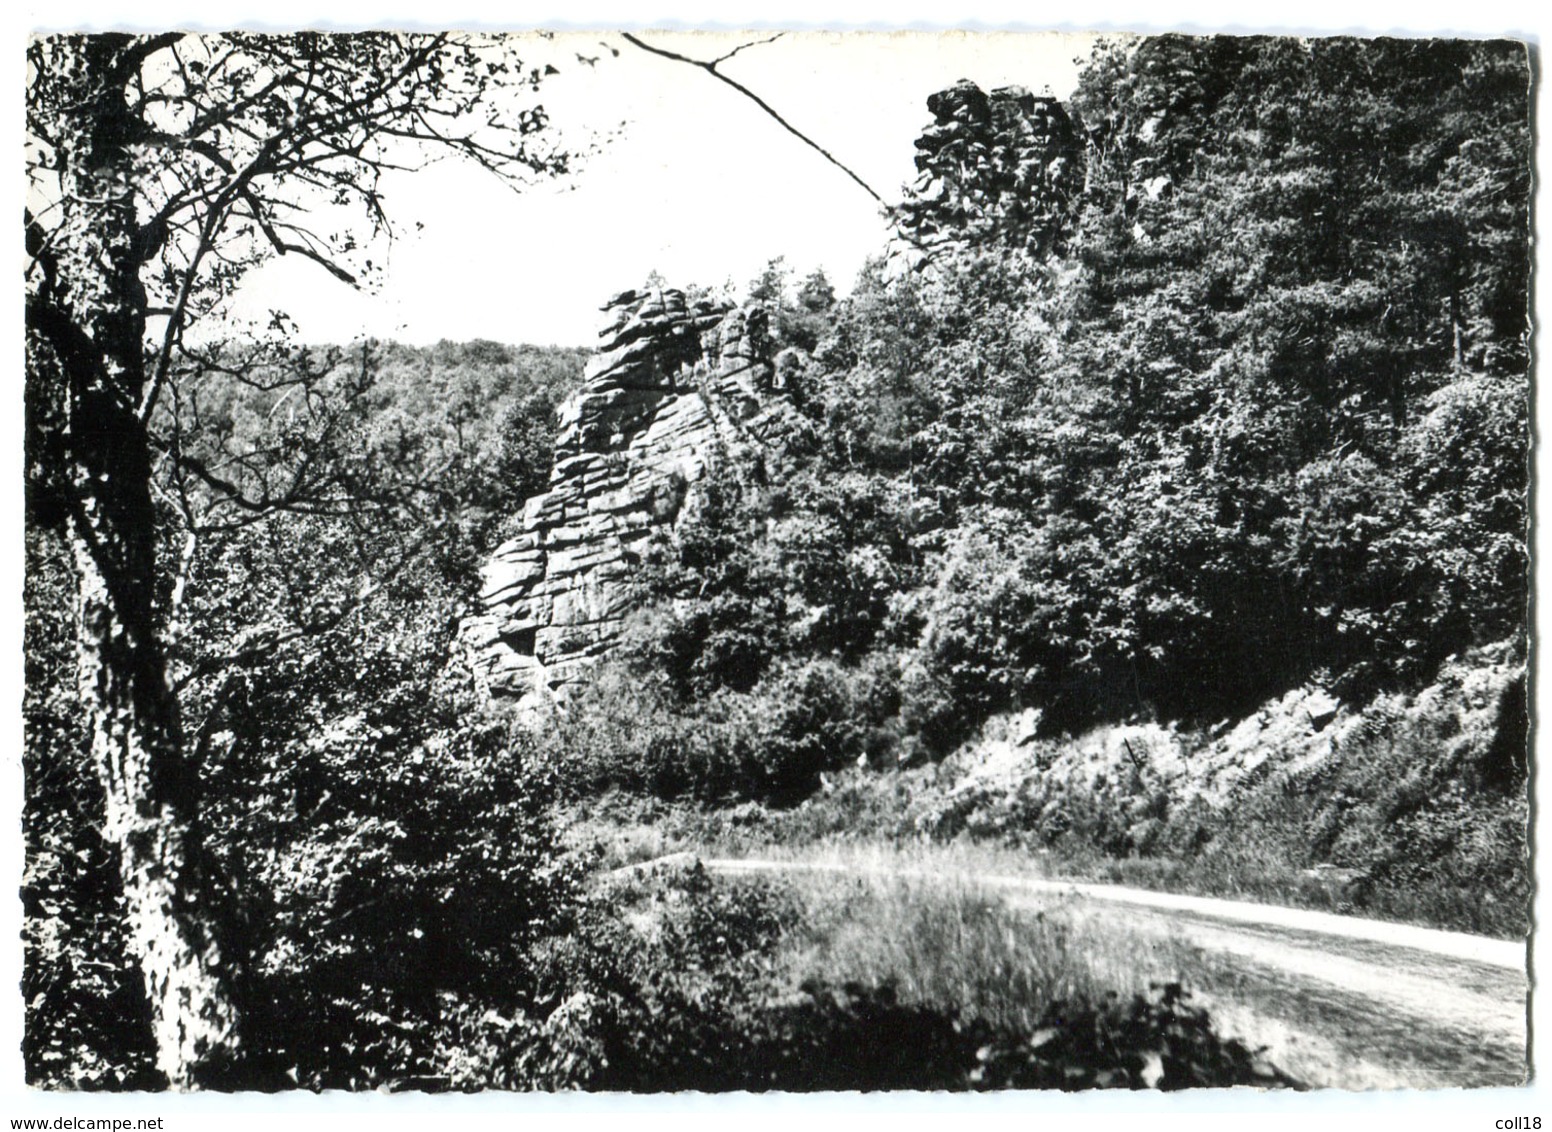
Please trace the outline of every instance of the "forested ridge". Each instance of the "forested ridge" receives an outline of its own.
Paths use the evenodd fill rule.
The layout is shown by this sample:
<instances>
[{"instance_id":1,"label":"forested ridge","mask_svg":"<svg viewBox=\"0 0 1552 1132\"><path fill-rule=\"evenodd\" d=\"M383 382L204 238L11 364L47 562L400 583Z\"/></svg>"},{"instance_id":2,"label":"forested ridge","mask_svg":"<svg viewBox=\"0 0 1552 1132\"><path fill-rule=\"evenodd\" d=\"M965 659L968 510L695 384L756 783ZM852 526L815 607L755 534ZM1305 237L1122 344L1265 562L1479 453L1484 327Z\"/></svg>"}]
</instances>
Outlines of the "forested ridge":
<instances>
[{"instance_id":1,"label":"forested ridge","mask_svg":"<svg viewBox=\"0 0 1552 1132\"><path fill-rule=\"evenodd\" d=\"M1175 996L1127 1006L1126 1043L1085 1045L1119 1018L1084 1004L949 1022L953 1004L897 1001L894 987L809 983L795 1006L770 955L799 916L793 896L682 879L670 896L595 884L596 855L567 827L612 806L689 806L707 828L753 823L891 837L957 835L965 820L929 828L902 797L930 789L934 768L1001 715L1032 712L1032 741L1057 745L1096 726L1144 723L1207 731L1306 684L1355 706L1416 693L1485 647L1506 671L1525 662L1528 595L1530 118L1527 48L1510 42L1160 37L1100 44L1066 103L964 83L935 95L892 243L841 298L821 272L797 280L779 259L741 298L763 306L792 407L780 480L725 461L696 486L700 503L643 553L637 610L621 647L564 713L540 725L512 719L471 680L457 635L478 594L478 567L549 479L557 410L580 382L584 351L489 344L300 348L281 337L181 346L147 430L156 539L153 611L181 721L209 912L226 961L242 1038L208 1080L261 1087L817 1087L801 1073L883 1029L901 1045L843 1061L828 1087L1138 1084L1142 1049L1165 1048L1166 1083L1277 1083ZM75 668L70 479L59 447L71 406L53 371L71 360L28 340L25 1064L34 1083L99 1089L161 1085L132 948ZM1285 830L1260 795L1244 810L1282 838L1320 841L1289 868L1320 860L1354 830L1379 830L1371 910L1512 935L1528 895L1522 684L1487 741L1401 714L1310 783ZM1150 795L1153 841L1118 833L1096 798L1056 795L1072 816L1059 829L1001 814L993 834L1008 844L1173 860L1248 841L1233 815L1176 815ZM1394 893L1419 884L1447 894L1418 912ZM638 938L626 923L646 903L667 926ZM1040 1056L1019 1043L1051 1028L1068 1036Z\"/></svg>"},{"instance_id":2,"label":"forested ridge","mask_svg":"<svg viewBox=\"0 0 1552 1132\"><path fill-rule=\"evenodd\" d=\"M666 549L649 584L662 600L640 629L643 680L694 713L761 686L826 687L833 724L854 734L794 756L804 768L866 749L865 721L895 733L880 741L945 753L992 711L1038 707L1050 733L1139 716L1216 722L1314 676L1351 698L1425 679L1445 657L1470 646L1523 637L1527 605L1527 111L1523 52L1515 45L1166 38L1097 53L1070 105L1079 145L1028 130L1030 115L967 84L935 97L940 123L923 143L924 188L902 210L914 231L947 232L916 273L896 279L878 265L833 309L790 297L776 322L817 340L797 379L808 425L803 472L786 482L754 487L731 474L711 487L712 505ZM1023 167L1063 167L1047 200L1008 191ZM777 690L770 703L813 703Z\"/></svg>"}]
</instances>

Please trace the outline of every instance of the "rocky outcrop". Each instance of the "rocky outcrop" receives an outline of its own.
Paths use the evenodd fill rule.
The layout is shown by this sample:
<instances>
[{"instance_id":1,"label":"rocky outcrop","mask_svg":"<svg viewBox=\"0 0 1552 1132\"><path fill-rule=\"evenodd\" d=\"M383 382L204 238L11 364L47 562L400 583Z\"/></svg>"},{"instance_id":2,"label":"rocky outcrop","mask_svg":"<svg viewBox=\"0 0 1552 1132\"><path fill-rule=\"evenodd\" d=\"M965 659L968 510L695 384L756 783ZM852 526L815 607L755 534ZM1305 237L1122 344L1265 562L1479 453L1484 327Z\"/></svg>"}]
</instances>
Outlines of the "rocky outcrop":
<instances>
[{"instance_id":1,"label":"rocky outcrop","mask_svg":"<svg viewBox=\"0 0 1552 1132\"><path fill-rule=\"evenodd\" d=\"M1187 812L1198 803L1211 810L1231 808L1270 783L1319 797L1330 787L1304 785L1330 775L1333 763L1371 747L1414 746L1418 752L1404 760L1420 782L1468 782L1473 790L1515 790L1526 774L1526 669L1522 654L1509 642L1475 649L1444 664L1432 684L1416 693L1386 692L1360 707L1341 703L1315 684L1293 689L1245 718L1204 729L1157 723L1111 724L1070 739L1041 739L1039 710L998 717L986 723L980 736L947 759L938 770L939 801L923 810L922 825L929 829L970 816L994 829L1005 822L1021 830L1058 828L1070 812L1102 810L1125 816L1125 834L1132 844L1143 845L1163 812Z\"/></svg>"},{"instance_id":2,"label":"rocky outcrop","mask_svg":"<svg viewBox=\"0 0 1552 1132\"><path fill-rule=\"evenodd\" d=\"M920 250L955 244L983 246L996 243L1021 247L1040 257L1058 249L1073 220L1073 200L1082 183L1081 156L1072 122L1059 100L1016 86L998 87L988 94L971 81L963 80L928 97L928 108L935 120L916 141L918 177L899 209L899 229Z\"/></svg>"},{"instance_id":3,"label":"rocky outcrop","mask_svg":"<svg viewBox=\"0 0 1552 1132\"><path fill-rule=\"evenodd\" d=\"M681 291L651 287L619 293L607 304L602 348L588 365L583 386L563 405L549 488L526 503L520 534L501 545L484 566L479 610L463 625L463 638L477 677L493 696L515 698L525 709L540 710L565 698L598 660L613 649L635 601L633 578L647 541L695 504L695 486L714 461L772 444L790 408L777 392L762 308L733 309L707 300L689 301Z\"/></svg>"}]
</instances>

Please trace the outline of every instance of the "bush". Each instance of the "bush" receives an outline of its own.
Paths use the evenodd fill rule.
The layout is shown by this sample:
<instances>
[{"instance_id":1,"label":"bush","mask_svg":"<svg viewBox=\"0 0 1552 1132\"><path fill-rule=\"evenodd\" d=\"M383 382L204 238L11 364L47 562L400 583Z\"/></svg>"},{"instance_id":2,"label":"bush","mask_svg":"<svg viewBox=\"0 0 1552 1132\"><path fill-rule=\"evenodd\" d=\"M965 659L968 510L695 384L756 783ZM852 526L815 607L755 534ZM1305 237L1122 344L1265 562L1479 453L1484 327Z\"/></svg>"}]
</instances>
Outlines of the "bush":
<instances>
[{"instance_id":1,"label":"bush","mask_svg":"<svg viewBox=\"0 0 1552 1132\"><path fill-rule=\"evenodd\" d=\"M1331 750L1311 760L1272 757L1237 782L1230 796L1211 802L1193 790L1204 783L1186 770L1182 778L1163 777L1151 766L1146 745L1100 766L1070 756L1069 740L1046 739L1027 747L1023 772L1012 780L922 782L894 808L894 828L948 841L960 836L1053 852L1064 868L1114 879L1379 915L1446 928L1515 937L1525 934L1530 897L1526 688L1513 648L1503 644L1445 665L1435 684L1415 697L1382 694L1333 735ZM1211 747L1209 736L1185 734L1183 746ZM1334 868L1346 879L1328 884L1316 866Z\"/></svg>"},{"instance_id":2,"label":"bush","mask_svg":"<svg viewBox=\"0 0 1552 1132\"><path fill-rule=\"evenodd\" d=\"M382 718L357 718L242 768L229 762L218 769L227 803L212 815L210 846L236 888L248 897L241 937L248 950L247 1066L255 1082L293 1082L312 1088L369 1088L421 1074L436 1054L436 1026L448 999L480 1002L490 1008L521 1001L528 953L538 940L569 929L579 865L556 857L548 804L554 785L532 750L455 701L429 707L426 730L406 738Z\"/></svg>"},{"instance_id":3,"label":"bush","mask_svg":"<svg viewBox=\"0 0 1552 1132\"><path fill-rule=\"evenodd\" d=\"M665 674L674 692L684 701L703 699L721 690L750 691L772 664L786 658L833 657L853 662L910 630L893 622L893 600L914 581L903 500L896 486L881 478L811 467L794 473L775 486L761 486L755 470L736 467L731 459L719 462L696 488L695 505L649 553L641 581L645 606L626 636L624 652L641 669Z\"/></svg>"},{"instance_id":4,"label":"bush","mask_svg":"<svg viewBox=\"0 0 1552 1132\"><path fill-rule=\"evenodd\" d=\"M971 1078L981 1087L1052 1088L1073 1091L1107 1087L1177 1089L1239 1085L1270 1087L1295 1084L1238 1041L1218 1038L1205 1011L1185 1004L1186 994L1178 984L1166 984L1153 995L1096 1004L1054 1004L1040 1027L1019 1041L994 1040L977 1050L978 1065Z\"/></svg>"},{"instance_id":5,"label":"bush","mask_svg":"<svg viewBox=\"0 0 1552 1132\"><path fill-rule=\"evenodd\" d=\"M752 799L790 805L817 789L821 773L863 760L887 758L893 751L897 733L891 723L899 707L893 658L881 654L859 669L828 660L783 663L747 693L725 689L686 704L666 684L628 664L605 666L543 740L572 791L582 793L615 787L669 798L687 795L706 800Z\"/></svg>"}]
</instances>

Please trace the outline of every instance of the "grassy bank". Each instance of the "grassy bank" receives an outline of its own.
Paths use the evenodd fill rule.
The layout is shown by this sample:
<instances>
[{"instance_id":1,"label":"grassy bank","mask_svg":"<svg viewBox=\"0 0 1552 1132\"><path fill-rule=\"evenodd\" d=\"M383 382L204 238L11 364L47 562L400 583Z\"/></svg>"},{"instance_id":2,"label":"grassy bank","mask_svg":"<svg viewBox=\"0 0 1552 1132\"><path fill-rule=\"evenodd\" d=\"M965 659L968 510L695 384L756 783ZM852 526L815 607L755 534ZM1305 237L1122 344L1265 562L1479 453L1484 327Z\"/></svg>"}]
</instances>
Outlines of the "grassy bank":
<instances>
[{"instance_id":1,"label":"grassy bank","mask_svg":"<svg viewBox=\"0 0 1552 1132\"><path fill-rule=\"evenodd\" d=\"M590 1050L590 1061L554 1083L606 1089L920 1089L1271 1086L1293 1083L1239 1042L1223 1038L1175 982L1149 981L1135 967L1136 940L1089 930L1060 903L1040 911L1016 910L940 859L931 877L835 872L786 877L714 879L694 865L674 864L604 875L595 898L594 938L602 943L579 969L573 953L566 982L589 987L558 1015L564 1032L547 1034L551 1046Z\"/></svg>"},{"instance_id":2,"label":"grassy bank","mask_svg":"<svg viewBox=\"0 0 1552 1132\"><path fill-rule=\"evenodd\" d=\"M786 847L950 845L1004 850L1013 870L1296 906L1510 938L1526 934L1530 895L1524 661L1507 645L1479 651L1444 666L1434 683L1417 693L1379 695L1358 709L1342 706L1309 689L1294 690L1237 723L1197 729L1146 723L1106 726L1078 736L1039 737L1013 717L992 721L977 739L940 762L915 768L855 766L823 775L819 789L797 804L668 800L619 791L576 801L573 837L599 843L615 864L685 849L740 855Z\"/></svg>"}]
</instances>

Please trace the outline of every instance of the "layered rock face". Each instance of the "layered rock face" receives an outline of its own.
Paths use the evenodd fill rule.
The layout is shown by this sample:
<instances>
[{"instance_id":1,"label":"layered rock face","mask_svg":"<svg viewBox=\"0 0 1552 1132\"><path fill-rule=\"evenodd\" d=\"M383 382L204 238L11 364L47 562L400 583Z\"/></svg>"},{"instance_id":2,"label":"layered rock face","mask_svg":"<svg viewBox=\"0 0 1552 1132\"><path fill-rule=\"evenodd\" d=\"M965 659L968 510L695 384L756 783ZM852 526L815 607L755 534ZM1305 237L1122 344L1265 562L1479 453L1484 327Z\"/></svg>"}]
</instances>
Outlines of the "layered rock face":
<instances>
[{"instance_id":1,"label":"layered rock face","mask_svg":"<svg viewBox=\"0 0 1552 1132\"><path fill-rule=\"evenodd\" d=\"M1074 797L1105 800L1136 815L1128 836L1141 845L1162 797L1170 810L1183 810L1198 802L1216 810L1234 806L1276 775L1314 775L1344 751L1361 750L1368 734L1428 733L1447 755L1440 763L1455 768L1451 777L1474 776L1491 786L1523 778L1526 732L1526 665L1510 642L1475 649L1445 662L1432 685L1415 694L1384 693L1360 708L1342 704L1314 684L1291 690L1244 719L1204 730L1154 723L1105 725L1069 741L1038 740L1039 712L1031 710L989 721L980 737L943 762L938 783L945 785L944 810L1020 813L1025 821L1046 823L1072 805ZM1316 797L1325 787L1308 787Z\"/></svg>"},{"instance_id":2,"label":"layered rock face","mask_svg":"<svg viewBox=\"0 0 1552 1132\"><path fill-rule=\"evenodd\" d=\"M1016 86L998 87L988 94L972 82L963 79L950 88L932 94L926 103L935 120L916 141L918 177L900 208L899 226L919 249L956 244L1021 246L1040 257L1057 250L1072 220L1072 200L1082 184L1081 154L1070 118L1058 100Z\"/></svg>"},{"instance_id":3,"label":"layered rock face","mask_svg":"<svg viewBox=\"0 0 1552 1132\"><path fill-rule=\"evenodd\" d=\"M526 502L521 533L498 548L484 567L480 609L462 628L475 673L492 695L517 699L521 709L541 711L565 699L597 661L613 649L635 598L631 582L647 541L695 504L696 485L713 463L744 450L772 445L789 407L773 388L774 374L762 308L732 309L704 300L691 303L677 290L646 288L621 293L608 302L600 352L588 364L584 385L563 405L549 489Z\"/></svg>"}]
</instances>

